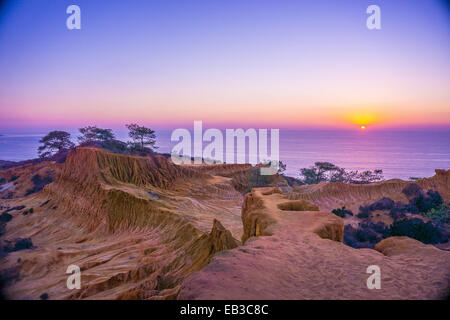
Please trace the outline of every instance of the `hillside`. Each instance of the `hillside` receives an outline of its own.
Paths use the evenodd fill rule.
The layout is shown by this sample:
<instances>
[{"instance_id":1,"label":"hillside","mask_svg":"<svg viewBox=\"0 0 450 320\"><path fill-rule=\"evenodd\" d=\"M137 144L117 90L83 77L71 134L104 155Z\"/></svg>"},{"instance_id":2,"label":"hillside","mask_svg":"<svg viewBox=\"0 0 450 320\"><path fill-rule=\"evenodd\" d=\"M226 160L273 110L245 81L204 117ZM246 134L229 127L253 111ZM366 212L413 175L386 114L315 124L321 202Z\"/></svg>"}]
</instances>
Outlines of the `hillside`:
<instances>
[{"instance_id":1,"label":"hillside","mask_svg":"<svg viewBox=\"0 0 450 320\"><path fill-rule=\"evenodd\" d=\"M222 164L177 166L161 155L143 157L117 154L93 147L79 147L69 153L64 163L42 162L1 170L0 229L1 255L0 274L4 297L16 299L174 299L424 299L446 298L449 286L450 252L406 237L389 237L374 244L374 249L355 249L345 244L347 226L390 216L388 212L376 211L364 219L351 216L343 219L329 212L344 205L357 213L361 206L369 205L386 197L405 202L409 200L404 191L412 182L393 180L367 185L350 185L331 183L289 188L281 175L269 180L273 187L256 188L244 195L242 191L249 186L251 166ZM436 176L418 181L420 192L435 190L448 202L450 171L438 170ZM382 272L382 290L368 290L366 286L366 268L372 264L380 265ZM66 268L73 264L80 266L82 274L82 289L68 291Z\"/></svg>"},{"instance_id":2,"label":"hillside","mask_svg":"<svg viewBox=\"0 0 450 320\"><path fill-rule=\"evenodd\" d=\"M31 238L34 247L30 250L11 252L2 261L1 270L7 279L6 297L23 299L37 299L46 292L51 299L87 298L94 299L168 299L176 297L180 284L185 276L204 267L216 251L234 247L239 243L209 211L207 215L201 210L210 209L212 199L218 204L216 216L228 215L219 208L233 203L238 211L242 195L226 185L226 181L217 181L210 176L190 169L176 166L163 157L157 156L151 158L124 156L92 148L78 148L69 155L57 179L38 193L24 198L2 200L1 205L7 209L25 205L24 209L9 211L13 219L7 223L2 239ZM82 269L83 289L75 292L66 289L66 267L73 263ZM183 214L184 201L189 199L188 195L199 185L198 191L202 197L195 200L197 211L188 213L196 217ZM211 189L226 189L222 198L216 199L218 192L211 194ZM23 211L33 207L32 214L22 215Z\"/></svg>"}]
</instances>

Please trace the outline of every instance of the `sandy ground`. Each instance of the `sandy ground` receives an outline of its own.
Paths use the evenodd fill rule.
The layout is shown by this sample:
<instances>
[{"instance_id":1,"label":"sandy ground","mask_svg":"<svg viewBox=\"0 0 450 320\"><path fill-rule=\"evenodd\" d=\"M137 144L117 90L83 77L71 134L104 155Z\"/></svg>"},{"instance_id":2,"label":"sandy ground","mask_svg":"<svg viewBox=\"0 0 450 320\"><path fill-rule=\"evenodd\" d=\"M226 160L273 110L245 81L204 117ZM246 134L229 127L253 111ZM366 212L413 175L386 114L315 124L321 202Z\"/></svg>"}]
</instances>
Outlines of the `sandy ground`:
<instances>
[{"instance_id":1,"label":"sandy ground","mask_svg":"<svg viewBox=\"0 0 450 320\"><path fill-rule=\"evenodd\" d=\"M208 266L193 275L185 282L180 295L180 299L438 299L447 297L450 277L450 252L440 250L431 245L425 245L410 238L397 238L379 247L384 253L370 249L353 249L336 240L323 239L317 234L319 230L340 228L335 216L329 213L292 211L282 211L277 209L277 204L287 201L284 196L277 194L263 196L260 190L254 190L255 197L263 199L264 207L261 211L269 212L275 221L270 231L273 235L250 238L244 246L218 254ZM370 275L366 271L369 265L378 265L381 270L381 289L368 289L366 282Z\"/></svg>"}]
</instances>

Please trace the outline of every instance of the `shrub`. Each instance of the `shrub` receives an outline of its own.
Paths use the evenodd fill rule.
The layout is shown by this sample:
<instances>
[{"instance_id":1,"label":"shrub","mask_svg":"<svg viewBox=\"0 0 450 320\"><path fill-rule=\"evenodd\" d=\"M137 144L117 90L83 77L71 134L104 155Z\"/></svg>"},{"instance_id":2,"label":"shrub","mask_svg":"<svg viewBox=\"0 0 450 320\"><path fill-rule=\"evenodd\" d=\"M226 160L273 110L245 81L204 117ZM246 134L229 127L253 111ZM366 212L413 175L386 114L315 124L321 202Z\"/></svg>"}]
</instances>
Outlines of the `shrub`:
<instances>
[{"instance_id":1,"label":"shrub","mask_svg":"<svg viewBox=\"0 0 450 320\"><path fill-rule=\"evenodd\" d=\"M370 214L370 206L365 205L361 205L363 206L360 206L358 215L356 216L359 218L368 218Z\"/></svg>"},{"instance_id":2,"label":"shrub","mask_svg":"<svg viewBox=\"0 0 450 320\"><path fill-rule=\"evenodd\" d=\"M414 183L411 183L402 190L402 191L408 198L416 197L423 193L423 192L422 188L418 185Z\"/></svg>"},{"instance_id":3,"label":"shrub","mask_svg":"<svg viewBox=\"0 0 450 320\"><path fill-rule=\"evenodd\" d=\"M389 236L389 230L385 224L381 222L375 223L363 223L358 226L358 228L355 228L350 225L346 225L344 228L344 243L354 248L374 248L375 244L385 238Z\"/></svg>"},{"instance_id":4,"label":"shrub","mask_svg":"<svg viewBox=\"0 0 450 320\"><path fill-rule=\"evenodd\" d=\"M13 182L19 178L19 176L12 176L9 180L8 182Z\"/></svg>"},{"instance_id":5,"label":"shrub","mask_svg":"<svg viewBox=\"0 0 450 320\"><path fill-rule=\"evenodd\" d=\"M346 209L344 205L342 208L334 209L332 210L332 214L333 213L338 216L343 218L346 216L344 215L349 215L353 216L353 212L349 210Z\"/></svg>"},{"instance_id":6,"label":"shrub","mask_svg":"<svg viewBox=\"0 0 450 320\"><path fill-rule=\"evenodd\" d=\"M412 219L407 219L394 222L391 226L389 232L390 236L406 236L417 240L427 244L433 244L447 242L448 240L441 230L430 222L425 223L424 221L418 218L414 218Z\"/></svg>"},{"instance_id":7,"label":"shrub","mask_svg":"<svg viewBox=\"0 0 450 320\"><path fill-rule=\"evenodd\" d=\"M50 198L49 200L47 200L40 205L40 207L43 207L48 204L51 200Z\"/></svg>"},{"instance_id":8,"label":"shrub","mask_svg":"<svg viewBox=\"0 0 450 320\"><path fill-rule=\"evenodd\" d=\"M7 252L13 252L28 249L34 248L32 242L30 238L17 238L19 239L15 239L12 243L11 241L7 241L7 245L5 246L4 247L4 251Z\"/></svg>"},{"instance_id":9,"label":"shrub","mask_svg":"<svg viewBox=\"0 0 450 320\"><path fill-rule=\"evenodd\" d=\"M441 196L438 191L430 190L429 190L426 195L422 193L410 201L410 205L411 205L416 207L418 212L424 213L429 211L434 208L436 209L442 205L443 201Z\"/></svg>"},{"instance_id":10,"label":"shrub","mask_svg":"<svg viewBox=\"0 0 450 320\"><path fill-rule=\"evenodd\" d=\"M34 185L33 188L27 190L25 194L25 196L41 191L45 186L53 181L52 177L48 176L42 178L39 174L35 174L31 179Z\"/></svg>"},{"instance_id":11,"label":"shrub","mask_svg":"<svg viewBox=\"0 0 450 320\"><path fill-rule=\"evenodd\" d=\"M439 192L434 190L429 190L427 193L433 207L433 208L437 208L441 206L443 204L443 200Z\"/></svg>"},{"instance_id":12,"label":"shrub","mask_svg":"<svg viewBox=\"0 0 450 320\"><path fill-rule=\"evenodd\" d=\"M405 217L405 213L409 211L411 211L409 205L407 205L401 202L396 202L393 207L390 211L390 216L395 220Z\"/></svg>"},{"instance_id":13,"label":"shrub","mask_svg":"<svg viewBox=\"0 0 450 320\"><path fill-rule=\"evenodd\" d=\"M10 213L4 212L0 215L0 222L10 222L8 221L12 220L12 215L8 214Z\"/></svg>"},{"instance_id":14,"label":"shrub","mask_svg":"<svg viewBox=\"0 0 450 320\"><path fill-rule=\"evenodd\" d=\"M49 298L49 297L48 293L43 293L40 297L41 300L48 300Z\"/></svg>"},{"instance_id":15,"label":"shrub","mask_svg":"<svg viewBox=\"0 0 450 320\"><path fill-rule=\"evenodd\" d=\"M434 208L431 209L427 212L422 214L423 216L428 218L435 222L440 223L447 223L450 217L450 206L446 205L441 205L441 206Z\"/></svg>"},{"instance_id":16,"label":"shrub","mask_svg":"<svg viewBox=\"0 0 450 320\"><path fill-rule=\"evenodd\" d=\"M322 182L340 182L358 184L366 184L384 180L382 170L376 170L372 171L368 170L362 172L356 171L348 171L329 162L316 162L314 165L308 168L304 168L300 169L300 182L303 184L316 184Z\"/></svg>"},{"instance_id":17,"label":"shrub","mask_svg":"<svg viewBox=\"0 0 450 320\"><path fill-rule=\"evenodd\" d=\"M358 242L355 236L356 234L356 230L353 226L349 225L346 225L344 228L344 238L343 240L344 244L345 244L354 248L358 248Z\"/></svg>"},{"instance_id":18,"label":"shrub","mask_svg":"<svg viewBox=\"0 0 450 320\"><path fill-rule=\"evenodd\" d=\"M369 209L371 210L369 211L382 210L391 210L394 206L394 202L392 199L385 197L377 201L370 205Z\"/></svg>"}]
</instances>

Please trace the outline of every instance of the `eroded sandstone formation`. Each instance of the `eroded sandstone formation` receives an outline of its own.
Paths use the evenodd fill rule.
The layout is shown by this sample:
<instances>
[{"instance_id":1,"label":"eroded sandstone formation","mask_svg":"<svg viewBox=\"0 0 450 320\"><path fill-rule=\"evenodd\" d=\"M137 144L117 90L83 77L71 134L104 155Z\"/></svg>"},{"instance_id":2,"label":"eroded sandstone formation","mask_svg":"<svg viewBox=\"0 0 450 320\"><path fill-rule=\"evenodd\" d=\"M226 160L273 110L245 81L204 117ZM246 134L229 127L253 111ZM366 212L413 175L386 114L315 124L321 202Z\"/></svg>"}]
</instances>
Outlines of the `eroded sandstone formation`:
<instances>
[{"instance_id":1,"label":"eroded sandstone formation","mask_svg":"<svg viewBox=\"0 0 450 320\"><path fill-rule=\"evenodd\" d=\"M8 195L6 188L14 189L15 194L0 200L0 243L9 250L0 250L0 277L5 298L24 299L210 299L427 299L446 298L449 291L450 267L450 252L404 237L390 237L376 244L375 249L355 249L343 244L344 224L359 222L355 216L341 218L329 212L342 206L355 211L360 207L389 197L393 200L407 202L409 198L401 191L412 182L393 180L367 185L353 185L330 183L290 188L281 175L271 179L271 185L280 187L255 188L243 197L242 191L248 189L251 166L222 164L177 166L163 156L142 157L117 154L91 147L76 148L69 154L65 163L45 162L12 168L0 172L2 195ZM416 182L424 190L436 190L449 202L450 171L438 170L436 176ZM366 282L369 275L365 272L370 264L381 267L382 285L381 290L368 290ZM81 290L69 290L66 285L68 265L80 266L82 274Z\"/></svg>"},{"instance_id":2,"label":"eroded sandstone formation","mask_svg":"<svg viewBox=\"0 0 450 320\"><path fill-rule=\"evenodd\" d=\"M37 299L44 293L51 299L176 299L181 283L187 275L204 267L216 252L236 247L239 243L225 227L213 217L228 214L220 210L221 206L233 203L238 210L242 199L241 194L232 188L229 179L220 179L194 169L176 166L162 156L144 157L125 156L93 148L78 148L69 155L56 181L46 186L43 191L28 197L2 201L2 206L10 208L20 204L24 209L9 211L13 218L7 222L3 239L13 239L19 237L32 239L34 248L10 253L3 259L0 267L6 286L3 291L6 297L18 299ZM82 289L69 291L66 286L66 268L73 264L80 266L82 274ZM184 203L188 198L199 206L194 213L198 219L183 214ZM201 191L224 188L224 196ZM209 210L214 202L219 212L206 212L204 206ZM33 208L31 214L23 215L22 211ZM194 188L198 198L189 196Z\"/></svg>"},{"instance_id":3,"label":"eroded sandstone formation","mask_svg":"<svg viewBox=\"0 0 450 320\"><path fill-rule=\"evenodd\" d=\"M283 205L291 201L288 196L265 189L254 189L245 199L243 211L244 237L245 245L238 248L220 253L203 269L189 277L183 285L179 298L184 299L445 299L448 294L450 275L450 253L406 237L391 237L380 242L375 249L355 249L342 244L344 219L328 212L312 211L283 211L279 207L300 208L301 206ZM367 268L372 265L379 266L381 271L381 289L370 290L366 284L370 274L366 273Z\"/></svg>"}]
</instances>

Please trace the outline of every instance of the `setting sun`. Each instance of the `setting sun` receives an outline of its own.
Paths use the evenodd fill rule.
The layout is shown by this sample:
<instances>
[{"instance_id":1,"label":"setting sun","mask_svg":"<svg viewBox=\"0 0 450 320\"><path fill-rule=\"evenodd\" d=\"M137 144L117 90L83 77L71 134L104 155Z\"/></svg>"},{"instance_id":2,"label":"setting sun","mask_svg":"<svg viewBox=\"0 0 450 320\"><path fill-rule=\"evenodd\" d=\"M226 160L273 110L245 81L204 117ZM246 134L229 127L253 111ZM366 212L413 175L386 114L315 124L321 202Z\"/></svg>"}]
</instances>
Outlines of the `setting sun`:
<instances>
[{"instance_id":1,"label":"setting sun","mask_svg":"<svg viewBox=\"0 0 450 320\"><path fill-rule=\"evenodd\" d=\"M362 130L367 129L367 126L374 125L378 125L384 123L387 119L386 115L372 107L353 105L355 106L349 106L340 110L341 114L337 118L336 120L341 123L345 123L350 126L359 128Z\"/></svg>"}]
</instances>

